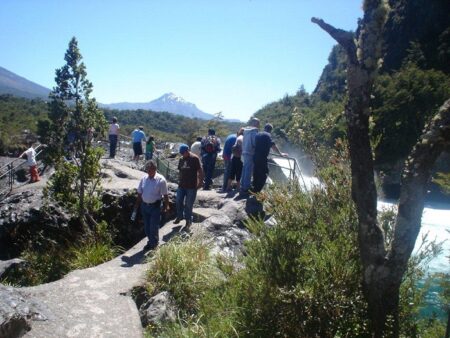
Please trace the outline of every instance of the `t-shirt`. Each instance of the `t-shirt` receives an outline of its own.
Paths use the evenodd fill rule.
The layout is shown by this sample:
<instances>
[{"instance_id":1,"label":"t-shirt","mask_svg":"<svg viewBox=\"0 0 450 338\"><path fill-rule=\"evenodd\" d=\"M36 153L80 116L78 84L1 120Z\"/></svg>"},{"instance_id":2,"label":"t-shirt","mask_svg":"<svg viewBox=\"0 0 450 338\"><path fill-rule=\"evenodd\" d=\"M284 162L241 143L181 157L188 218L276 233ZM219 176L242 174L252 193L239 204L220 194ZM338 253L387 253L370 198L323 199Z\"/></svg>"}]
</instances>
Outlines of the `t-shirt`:
<instances>
[{"instance_id":1,"label":"t-shirt","mask_svg":"<svg viewBox=\"0 0 450 338\"><path fill-rule=\"evenodd\" d=\"M109 135L119 135L119 128L120 130L119 124L115 123L111 123L109 129Z\"/></svg>"},{"instance_id":2,"label":"t-shirt","mask_svg":"<svg viewBox=\"0 0 450 338\"><path fill-rule=\"evenodd\" d=\"M201 142L199 141L197 141L195 142L191 145L191 153L192 153L198 156L199 158L201 154Z\"/></svg>"},{"instance_id":3,"label":"t-shirt","mask_svg":"<svg viewBox=\"0 0 450 338\"><path fill-rule=\"evenodd\" d=\"M29 166L33 166L37 164L35 157L36 157L36 153L33 147L31 147L25 151L25 153L27 156L27 163Z\"/></svg>"},{"instance_id":4,"label":"t-shirt","mask_svg":"<svg viewBox=\"0 0 450 338\"><path fill-rule=\"evenodd\" d=\"M199 158L193 154L189 154L189 157L185 158L184 157L180 158L178 166L179 174L179 187L186 189L195 189L197 186L197 173L201 166Z\"/></svg>"},{"instance_id":5,"label":"t-shirt","mask_svg":"<svg viewBox=\"0 0 450 338\"><path fill-rule=\"evenodd\" d=\"M133 143L137 143L141 142L146 139L145 133L141 130L139 129L135 129L132 133L131 135L133 140Z\"/></svg>"},{"instance_id":6,"label":"t-shirt","mask_svg":"<svg viewBox=\"0 0 450 338\"><path fill-rule=\"evenodd\" d=\"M232 148L235 143L237 138L236 134L231 134L226 138L223 149L222 156L224 160L231 160Z\"/></svg>"},{"instance_id":7,"label":"t-shirt","mask_svg":"<svg viewBox=\"0 0 450 338\"><path fill-rule=\"evenodd\" d=\"M146 143L146 152L149 153L153 152L154 147L154 143L153 141L149 143Z\"/></svg>"},{"instance_id":8,"label":"t-shirt","mask_svg":"<svg viewBox=\"0 0 450 338\"><path fill-rule=\"evenodd\" d=\"M137 190L139 194L142 194L142 200L146 203L153 203L162 198L162 196L167 195L168 193L166 180L164 176L158 173L155 173L155 177L151 178L147 174L142 178L140 182Z\"/></svg>"},{"instance_id":9,"label":"t-shirt","mask_svg":"<svg viewBox=\"0 0 450 338\"><path fill-rule=\"evenodd\" d=\"M255 161L260 160L266 160L269 154L271 148L274 144L270 133L263 131L264 132L259 132L255 137L255 148L254 159Z\"/></svg>"}]
</instances>

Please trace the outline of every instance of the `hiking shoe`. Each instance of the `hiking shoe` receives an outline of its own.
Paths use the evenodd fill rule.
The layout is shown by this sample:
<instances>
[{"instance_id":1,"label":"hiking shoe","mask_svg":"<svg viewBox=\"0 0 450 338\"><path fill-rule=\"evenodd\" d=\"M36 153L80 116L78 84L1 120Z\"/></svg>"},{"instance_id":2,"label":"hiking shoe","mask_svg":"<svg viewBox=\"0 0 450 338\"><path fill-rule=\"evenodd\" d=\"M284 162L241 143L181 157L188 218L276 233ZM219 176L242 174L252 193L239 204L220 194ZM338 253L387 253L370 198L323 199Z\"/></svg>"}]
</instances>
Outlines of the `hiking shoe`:
<instances>
[{"instance_id":1,"label":"hiking shoe","mask_svg":"<svg viewBox=\"0 0 450 338\"><path fill-rule=\"evenodd\" d=\"M192 224L192 222L190 221L186 221L185 228L188 229L189 229Z\"/></svg>"},{"instance_id":2,"label":"hiking shoe","mask_svg":"<svg viewBox=\"0 0 450 338\"><path fill-rule=\"evenodd\" d=\"M182 219L177 217L174 221L173 224L179 224Z\"/></svg>"},{"instance_id":3,"label":"hiking shoe","mask_svg":"<svg viewBox=\"0 0 450 338\"><path fill-rule=\"evenodd\" d=\"M151 245L148 243L144 246L143 251L146 252L156 249L157 245Z\"/></svg>"}]
</instances>

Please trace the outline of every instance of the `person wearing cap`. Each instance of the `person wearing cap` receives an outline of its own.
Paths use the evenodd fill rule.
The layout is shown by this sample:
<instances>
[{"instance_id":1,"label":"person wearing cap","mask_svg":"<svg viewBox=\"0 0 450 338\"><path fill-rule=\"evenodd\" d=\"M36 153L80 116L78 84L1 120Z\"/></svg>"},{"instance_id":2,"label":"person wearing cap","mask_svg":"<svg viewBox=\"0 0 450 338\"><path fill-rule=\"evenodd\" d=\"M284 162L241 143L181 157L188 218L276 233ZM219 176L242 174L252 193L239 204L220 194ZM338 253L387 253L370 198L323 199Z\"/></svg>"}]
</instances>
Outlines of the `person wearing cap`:
<instances>
[{"instance_id":1,"label":"person wearing cap","mask_svg":"<svg viewBox=\"0 0 450 338\"><path fill-rule=\"evenodd\" d=\"M244 127L242 151L241 159L243 163L243 167L242 172L240 183L240 196L247 195L250 188L253 170L254 165L253 158L255 151L255 138L258 133L260 124L260 119L253 117L250 121L249 126Z\"/></svg>"},{"instance_id":2,"label":"person wearing cap","mask_svg":"<svg viewBox=\"0 0 450 338\"><path fill-rule=\"evenodd\" d=\"M270 123L267 123L264 128L264 131L258 133L255 137L255 150L253 158L254 165L253 176L253 186L251 190L253 192L260 192L264 186L269 172L268 167L268 156L271 149L282 156L287 156L287 154L279 152L280 151L272 139L271 134L273 127Z\"/></svg>"},{"instance_id":3,"label":"person wearing cap","mask_svg":"<svg viewBox=\"0 0 450 338\"><path fill-rule=\"evenodd\" d=\"M134 159L137 163L139 160L141 155L143 154L142 143L143 139L144 141L146 140L146 136L143 130L143 126L139 126L138 128L133 131L131 135L133 144L134 155Z\"/></svg>"},{"instance_id":4,"label":"person wearing cap","mask_svg":"<svg viewBox=\"0 0 450 338\"><path fill-rule=\"evenodd\" d=\"M182 144L179 149L179 152L182 156L178 162L179 178L178 187L176 197L176 204L177 216L173 224L177 224L184 218L186 221L186 228L190 227L192 223L192 211L194 202L197 194L197 190L202 186L203 180L203 173L199 158L190 152L188 145Z\"/></svg>"},{"instance_id":5,"label":"person wearing cap","mask_svg":"<svg viewBox=\"0 0 450 338\"><path fill-rule=\"evenodd\" d=\"M217 155L221 150L220 144L221 146L220 140L215 134L215 129L208 129L208 135L202 139L201 151L202 161L204 173L204 181L203 190L209 190L212 183L212 177L214 172L216 161Z\"/></svg>"},{"instance_id":6,"label":"person wearing cap","mask_svg":"<svg viewBox=\"0 0 450 338\"><path fill-rule=\"evenodd\" d=\"M144 228L148 241L144 248L144 251L154 250L158 246L159 238L159 233L161 214L161 202L163 199L164 211L167 212L169 208L169 204L167 184L165 177L157 172L157 164L155 160L150 160L146 163L145 168L147 173L141 180L137 189L138 195L134 209L136 212L140 205L144 224Z\"/></svg>"}]
</instances>

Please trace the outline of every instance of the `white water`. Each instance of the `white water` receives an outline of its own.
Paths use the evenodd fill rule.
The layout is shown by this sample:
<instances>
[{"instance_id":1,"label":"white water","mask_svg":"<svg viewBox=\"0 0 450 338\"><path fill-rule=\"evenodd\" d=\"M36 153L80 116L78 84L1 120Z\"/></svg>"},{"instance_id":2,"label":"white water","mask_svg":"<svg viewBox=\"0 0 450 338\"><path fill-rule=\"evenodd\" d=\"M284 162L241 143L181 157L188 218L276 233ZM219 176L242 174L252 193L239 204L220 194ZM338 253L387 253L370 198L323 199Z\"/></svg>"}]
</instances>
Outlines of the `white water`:
<instances>
[{"instance_id":1,"label":"white water","mask_svg":"<svg viewBox=\"0 0 450 338\"><path fill-rule=\"evenodd\" d=\"M413 254L417 252L422 242L422 237L428 234L427 240L431 241L436 239L436 242L443 242L442 247L442 253L431 261L428 267L428 273L442 272L446 273L450 272L448 256L450 255L450 213L449 206L436 203L429 203L424 209L422 217L422 224L420 232L417 238L415 248ZM291 172L290 168L293 168L293 161L285 158L276 158L278 157L272 159L281 167L284 174L288 177L290 177ZM311 176L303 176L300 180L300 184L308 191L315 186L319 186L320 184L319 180L315 177ZM378 210L380 211L386 208L390 208L396 206L395 202L382 201L378 200Z\"/></svg>"},{"instance_id":2,"label":"white water","mask_svg":"<svg viewBox=\"0 0 450 338\"><path fill-rule=\"evenodd\" d=\"M441 208L446 206L438 203L430 203L424 208L422 216L422 224L419 235L418 235L413 253L417 253L422 241L421 239L426 235L428 235L427 240L431 241L442 242L442 253L431 261L428 267L428 273L443 272L450 273L448 256L450 255L450 210ZM378 211L388 208L396 207L396 203L391 202L382 201L378 200Z\"/></svg>"}]
</instances>

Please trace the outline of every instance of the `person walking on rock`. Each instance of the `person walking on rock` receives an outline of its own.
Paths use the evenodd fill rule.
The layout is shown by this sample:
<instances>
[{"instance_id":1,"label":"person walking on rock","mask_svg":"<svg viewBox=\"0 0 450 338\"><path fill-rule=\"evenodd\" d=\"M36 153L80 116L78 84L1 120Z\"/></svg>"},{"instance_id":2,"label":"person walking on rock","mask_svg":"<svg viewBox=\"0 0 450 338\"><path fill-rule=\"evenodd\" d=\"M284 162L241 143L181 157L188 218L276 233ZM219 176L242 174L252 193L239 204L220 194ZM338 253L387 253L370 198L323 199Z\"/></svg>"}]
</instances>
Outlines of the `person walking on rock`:
<instances>
[{"instance_id":1,"label":"person walking on rock","mask_svg":"<svg viewBox=\"0 0 450 338\"><path fill-rule=\"evenodd\" d=\"M40 179L37 167L36 156L36 152L34 148L33 147L33 143L31 142L28 144L29 148L22 153L18 158L22 158L25 154L27 157L27 163L29 167L30 179L29 183L32 183L40 181Z\"/></svg>"},{"instance_id":2,"label":"person walking on rock","mask_svg":"<svg viewBox=\"0 0 450 338\"><path fill-rule=\"evenodd\" d=\"M264 186L269 172L268 167L268 156L271 149L282 156L287 156L287 154L281 152L273 141L271 136L271 132L274 127L269 123L265 125L263 132L259 132L255 137L254 167L253 176L253 183L252 192L260 192Z\"/></svg>"},{"instance_id":3,"label":"person walking on rock","mask_svg":"<svg viewBox=\"0 0 450 338\"><path fill-rule=\"evenodd\" d=\"M139 126L139 128L135 129L131 134L133 145L134 157L134 159L137 163L141 157L139 156L143 154L142 145L142 141L146 139L146 136L143 130L143 126Z\"/></svg>"},{"instance_id":4,"label":"person walking on rock","mask_svg":"<svg viewBox=\"0 0 450 338\"><path fill-rule=\"evenodd\" d=\"M224 161L224 174L222 187L221 191L226 193L228 185L228 180L230 173L231 169L232 155L232 148L236 142L237 136L237 134L229 134L225 140L222 155L222 157Z\"/></svg>"},{"instance_id":5,"label":"person walking on rock","mask_svg":"<svg viewBox=\"0 0 450 338\"><path fill-rule=\"evenodd\" d=\"M178 224L184 217L186 220L186 228L189 228L192 223L192 215L193 205L197 194L197 190L202 186L203 178L203 173L199 158L190 152L189 148L186 144L182 144L179 149L179 152L182 156L179 161L178 165L179 175L178 190L177 188L176 202L177 216L173 224Z\"/></svg>"},{"instance_id":6,"label":"person walking on rock","mask_svg":"<svg viewBox=\"0 0 450 338\"><path fill-rule=\"evenodd\" d=\"M113 117L109 129L109 140L110 144L109 155L110 158L114 158L116 154L116 149L118 141L119 134L120 128L116 117Z\"/></svg>"},{"instance_id":7,"label":"person walking on rock","mask_svg":"<svg viewBox=\"0 0 450 338\"><path fill-rule=\"evenodd\" d=\"M207 136L203 138L202 142L201 151L202 161L204 173L204 183L203 190L209 190L212 183L212 177L214 172L216 161L217 155L221 150L220 144L221 146L220 140L215 134L215 129L209 129Z\"/></svg>"},{"instance_id":8,"label":"person walking on rock","mask_svg":"<svg viewBox=\"0 0 450 338\"><path fill-rule=\"evenodd\" d=\"M243 169L240 184L240 196L247 195L250 188L253 170L254 165L253 158L255 151L255 138L258 132L260 124L260 120L256 117L251 118L249 126L245 127L244 130L243 137L242 154L241 158L243 162Z\"/></svg>"},{"instance_id":9,"label":"person walking on rock","mask_svg":"<svg viewBox=\"0 0 450 338\"><path fill-rule=\"evenodd\" d=\"M141 212L144 223L144 228L148 241L144 248L144 251L153 250L158 246L159 238L159 231L161 215L161 203L163 199L164 212L167 212L169 208L169 204L167 184L165 177L157 172L157 163L153 160L149 160L145 166L147 174L142 178L137 188L138 196L134 210L136 212L139 206L141 206Z\"/></svg>"}]
</instances>

